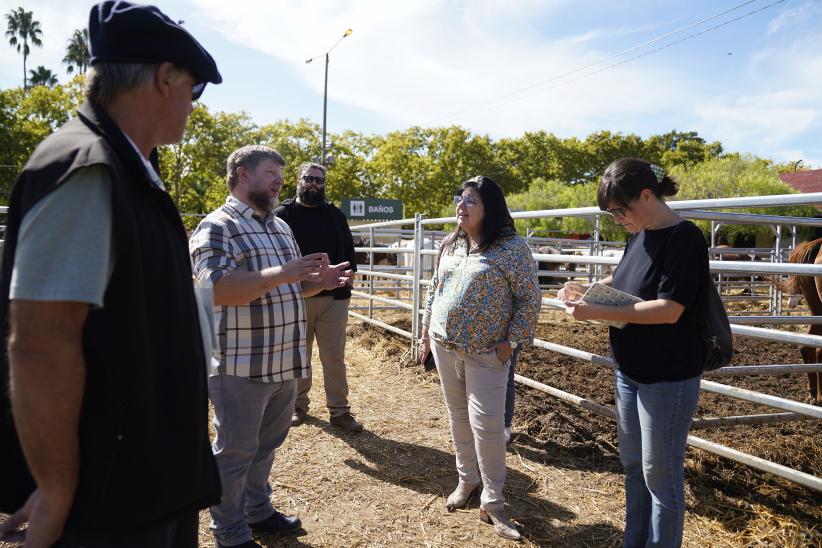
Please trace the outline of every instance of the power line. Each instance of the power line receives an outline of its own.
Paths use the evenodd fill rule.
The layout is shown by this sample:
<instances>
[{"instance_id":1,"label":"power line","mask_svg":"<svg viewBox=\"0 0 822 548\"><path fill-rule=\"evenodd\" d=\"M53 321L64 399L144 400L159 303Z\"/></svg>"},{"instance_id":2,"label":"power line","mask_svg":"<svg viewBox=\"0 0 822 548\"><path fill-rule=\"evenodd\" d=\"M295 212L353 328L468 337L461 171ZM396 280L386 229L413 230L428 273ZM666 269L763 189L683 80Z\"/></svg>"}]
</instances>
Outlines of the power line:
<instances>
[{"instance_id":1,"label":"power line","mask_svg":"<svg viewBox=\"0 0 822 548\"><path fill-rule=\"evenodd\" d=\"M506 99L520 95L530 90L572 75L662 40L669 37L727 14L754 2L758 0L750 0L734 7L695 22L670 32L583 66L555 76L510 93L458 111L452 114L432 120L429 125L433 125L469 112L489 110L489 109L507 105L538 94L591 76L678 44L719 28L769 8L786 0L780 0L709 28L652 50L629 58L620 62L609 65L601 69L561 83L518 98L511 101L495 104Z\"/></svg>"}]
</instances>

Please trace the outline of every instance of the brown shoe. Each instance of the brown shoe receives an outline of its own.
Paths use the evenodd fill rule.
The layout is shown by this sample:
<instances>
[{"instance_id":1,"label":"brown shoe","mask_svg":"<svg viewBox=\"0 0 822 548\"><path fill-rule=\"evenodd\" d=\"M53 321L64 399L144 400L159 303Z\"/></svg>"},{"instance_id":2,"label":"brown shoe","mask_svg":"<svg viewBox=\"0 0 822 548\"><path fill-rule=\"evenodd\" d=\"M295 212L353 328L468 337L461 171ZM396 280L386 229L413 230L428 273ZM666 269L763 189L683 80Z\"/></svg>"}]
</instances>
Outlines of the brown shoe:
<instances>
[{"instance_id":1,"label":"brown shoe","mask_svg":"<svg viewBox=\"0 0 822 548\"><path fill-rule=\"evenodd\" d=\"M504 538L511 540L518 541L522 539L522 536L517 529L515 524L508 518L504 509L499 509L495 511L489 511L480 506L479 517L482 522L493 525L495 533Z\"/></svg>"},{"instance_id":2,"label":"brown shoe","mask_svg":"<svg viewBox=\"0 0 822 548\"><path fill-rule=\"evenodd\" d=\"M347 412L346 414L331 417L330 422L331 425L338 427L348 432L355 433L363 432L363 424L355 419L351 413Z\"/></svg>"}]
</instances>

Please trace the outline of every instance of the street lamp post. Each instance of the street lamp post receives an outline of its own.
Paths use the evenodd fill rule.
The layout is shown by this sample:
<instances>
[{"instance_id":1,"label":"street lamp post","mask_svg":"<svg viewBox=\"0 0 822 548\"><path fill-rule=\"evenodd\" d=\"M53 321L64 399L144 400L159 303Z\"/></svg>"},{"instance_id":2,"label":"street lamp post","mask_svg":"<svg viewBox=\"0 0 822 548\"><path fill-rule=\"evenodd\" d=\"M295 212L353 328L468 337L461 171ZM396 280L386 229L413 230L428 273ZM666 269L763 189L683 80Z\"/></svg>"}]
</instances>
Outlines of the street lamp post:
<instances>
[{"instance_id":1,"label":"street lamp post","mask_svg":"<svg viewBox=\"0 0 822 548\"><path fill-rule=\"evenodd\" d=\"M322 137L321 154L321 165L327 165L327 159L326 152L327 148L326 135L327 105L328 74L329 58L331 51L346 37L352 34L352 29L347 29L343 35L338 40L324 55L325 59L325 71L324 86L323 109ZM308 64L322 56L318 56L307 59L304 63Z\"/></svg>"}]
</instances>

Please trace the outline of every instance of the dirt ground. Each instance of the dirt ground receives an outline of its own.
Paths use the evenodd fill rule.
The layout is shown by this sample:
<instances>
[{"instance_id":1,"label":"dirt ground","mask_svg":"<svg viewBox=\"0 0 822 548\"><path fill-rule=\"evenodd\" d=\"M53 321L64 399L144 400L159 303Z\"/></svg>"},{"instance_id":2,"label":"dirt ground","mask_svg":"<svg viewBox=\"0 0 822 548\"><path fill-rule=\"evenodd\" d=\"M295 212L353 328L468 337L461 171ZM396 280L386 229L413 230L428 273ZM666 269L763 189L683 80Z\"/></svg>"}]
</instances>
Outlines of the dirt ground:
<instances>
[{"instance_id":1,"label":"dirt ground","mask_svg":"<svg viewBox=\"0 0 822 548\"><path fill-rule=\"evenodd\" d=\"M360 434L347 434L329 426L320 373L315 376L310 420L292 431L278 453L271 478L274 504L283 512L301 516L305 533L296 537L257 536L256 540L266 546L458 546L483 547L509 544L478 520L477 504L449 515L444 509L445 498L456 483L453 452L436 373L407 364L409 341L353 319L348 330L347 357L352 408L367 430ZM509 515L521 526L525 546L620 547L624 512L622 479L613 422L528 388L518 387L513 441L508 450L508 477L505 492ZM686 465L687 509L684 545L690 547L787 546L822 546L822 494L692 448L688 450ZM808 421L764 426L745 426L699 431L697 435L820 476L822 423ZM521 354L518 373L606 405L613 405L612 371L544 350L528 349ZM548 313L539 324L538 337L602 354L607 352L607 336L603 327L569 321L560 315ZM738 338L736 364L801 362L797 348ZM735 379L733 384L800 400L804 395L804 375ZM697 416L716 416L769 411L762 407L703 393ZM200 546L214 546L207 510L200 515ZM408 320L397 317L391 323L409 330Z\"/></svg>"},{"instance_id":2,"label":"dirt ground","mask_svg":"<svg viewBox=\"0 0 822 548\"><path fill-rule=\"evenodd\" d=\"M269 546L498 546L506 543L478 520L477 506L450 515L444 511L445 498L457 481L446 416L435 372L426 373L418 366L407 366L408 340L352 319L347 353L353 410L366 426L364 434L343 434L329 426L320 385L313 390L312 419L292 431L278 456L272 476L275 503L284 511L302 516L306 535L294 538L259 537L257 541ZM521 525L525 546L621 546L624 506L614 422L519 386L514 438L509 448L506 493L509 515ZM822 494L695 449L687 450L687 512L684 546L822 546ZM701 430L697 435L820 476L822 423L796 422L786 424ZM613 405L612 371L537 348L522 352L518 373L607 405ZM607 353L606 328L571 321L550 312L540 323L538 337L599 353ZM736 364L795 363L801 361L796 348L738 337ZM736 385L799 399L804 396L804 376L760 377L734 381ZM766 408L703 393L697 416L712 416L768 412ZM212 546L205 511L201 518L202 545ZM407 320L398 318L390 323L410 330Z\"/></svg>"}]
</instances>

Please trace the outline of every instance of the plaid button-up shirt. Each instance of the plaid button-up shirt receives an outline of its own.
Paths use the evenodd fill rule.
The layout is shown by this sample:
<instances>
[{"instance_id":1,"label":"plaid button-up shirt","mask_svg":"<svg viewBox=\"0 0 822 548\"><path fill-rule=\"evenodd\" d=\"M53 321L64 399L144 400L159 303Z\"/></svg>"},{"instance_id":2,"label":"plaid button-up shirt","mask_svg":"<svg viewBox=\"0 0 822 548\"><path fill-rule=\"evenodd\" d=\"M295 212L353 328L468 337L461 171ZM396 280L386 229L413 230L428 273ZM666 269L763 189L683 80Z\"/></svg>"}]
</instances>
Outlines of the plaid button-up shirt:
<instances>
[{"instance_id":1,"label":"plaid button-up shirt","mask_svg":"<svg viewBox=\"0 0 822 548\"><path fill-rule=\"evenodd\" d=\"M306 356L306 315L301 283L283 284L243 306L215 306L215 319L219 348L215 350L214 357L218 363L218 374L239 376L264 382L276 382L309 377L310 371ZM189 246L196 278L201 281L209 280L214 286L224 275L237 271L259 271L272 266L281 266L301 255L298 245L289 226L271 213L262 220L252 208L230 195L225 204L208 215L199 225L190 239Z\"/></svg>"}]
</instances>

